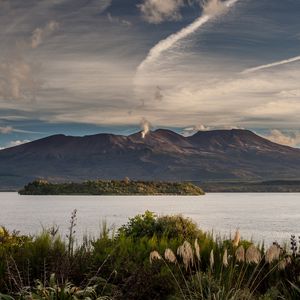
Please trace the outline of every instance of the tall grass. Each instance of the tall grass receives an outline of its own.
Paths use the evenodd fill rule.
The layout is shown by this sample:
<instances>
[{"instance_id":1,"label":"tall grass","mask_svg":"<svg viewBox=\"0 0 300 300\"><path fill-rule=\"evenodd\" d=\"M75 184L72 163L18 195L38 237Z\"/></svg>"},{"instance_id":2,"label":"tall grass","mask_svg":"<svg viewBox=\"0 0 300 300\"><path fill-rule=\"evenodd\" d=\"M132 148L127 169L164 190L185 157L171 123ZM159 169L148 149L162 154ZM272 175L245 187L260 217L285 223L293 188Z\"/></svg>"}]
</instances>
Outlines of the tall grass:
<instances>
[{"instance_id":1,"label":"tall grass","mask_svg":"<svg viewBox=\"0 0 300 300\"><path fill-rule=\"evenodd\" d=\"M9 232L0 226L0 299L152 299L237 299L300 299L300 269L298 240L293 236L291 240L291 249L284 248L275 243L265 250L264 245L258 246L249 241L242 240L238 231L232 240L214 236L199 229L194 222L181 216L165 216L159 217L149 212L135 217L114 233L110 233L105 223L98 238L84 238L81 244L75 245L76 229L76 210L71 217L68 235L64 237L60 236L58 228L43 229L41 233L35 236L24 236L17 232Z\"/></svg>"},{"instance_id":2,"label":"tall grass","mask_svg":"<svg viewBox=\"0 0 300 300\"><path fill-rule=\"evenodd\" d=\"M177 248L177 256L172 250L167 249L164 255L160 255L157 251L150 253L151 263L161 260L166 264L175 264L181 274L183 285L178 284L181 281L176 280L177 285L183 295L184 299L257 299L262 292L267 294L268 290L267 287L278 274L280 264L283 271L288 265L286 258L281 257L281 249L276 245L272 245L263 256L263 250L252 244L248 246L246 250L242 242L233 241L231 245L228 241L220 241L215 243L208 256L207 253L200 253L201 245L195 240L194 248L187 240ZM270 288L274 290L275 285ZM283 261L286 264L282 265Z\"/></svg>"}]
</instances>

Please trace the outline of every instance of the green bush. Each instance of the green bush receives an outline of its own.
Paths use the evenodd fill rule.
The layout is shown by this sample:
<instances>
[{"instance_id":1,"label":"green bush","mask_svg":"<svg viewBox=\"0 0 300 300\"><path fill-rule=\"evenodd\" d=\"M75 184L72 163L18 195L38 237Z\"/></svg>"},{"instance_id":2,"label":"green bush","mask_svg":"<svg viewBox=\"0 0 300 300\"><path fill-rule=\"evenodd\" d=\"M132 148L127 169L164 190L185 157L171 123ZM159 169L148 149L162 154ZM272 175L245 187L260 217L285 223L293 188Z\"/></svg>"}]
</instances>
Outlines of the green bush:
<instances>
[{"instance_id":1,"label":"green bush","mask_svg":"<svg viewBox=\"0 0 300 300\"><path fill-rule=\"evenodd\" d=\"M146 237L150 238L154 236L160 238L164 237L168 239L178 239L181 243L181 241L186 239L190 240L204 236L203 232L199 230L196 224L191 220L180 215L172 216L165 216L157 217L153 212L147 211L143 214L130 219L128 223L120 228L119 233L123 234L127 237L138 238Z\"/></svg>"}]
</instances>

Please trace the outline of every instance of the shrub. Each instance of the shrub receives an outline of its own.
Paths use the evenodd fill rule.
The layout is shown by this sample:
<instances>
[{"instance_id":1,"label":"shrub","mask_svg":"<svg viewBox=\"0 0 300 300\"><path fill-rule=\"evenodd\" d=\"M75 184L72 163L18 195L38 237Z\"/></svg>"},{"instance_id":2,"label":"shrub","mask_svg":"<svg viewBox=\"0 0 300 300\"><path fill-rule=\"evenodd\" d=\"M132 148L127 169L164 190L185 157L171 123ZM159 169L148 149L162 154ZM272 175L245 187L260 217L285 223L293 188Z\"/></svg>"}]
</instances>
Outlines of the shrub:
<instances>
[{"instance_id":1,"label":"shrub","mask_svg":"<svg viewBox=\"0 0 300 300\"><path fill-rule=\"evenodd\" d=\"M165 237L169 239L177 239L181 241L185 239L194 239L201 236L203 237L204 235L202 231L198 229L197 225L191 220L180 215L170 216L165 216L157 217L153 212L147 211L143 214L130 219L128 223L120 228L119 234L123 234L128 237L136 239L144 237L152 238L154 236L159 237L157 238Z\"/></svg>"}]
</instances>

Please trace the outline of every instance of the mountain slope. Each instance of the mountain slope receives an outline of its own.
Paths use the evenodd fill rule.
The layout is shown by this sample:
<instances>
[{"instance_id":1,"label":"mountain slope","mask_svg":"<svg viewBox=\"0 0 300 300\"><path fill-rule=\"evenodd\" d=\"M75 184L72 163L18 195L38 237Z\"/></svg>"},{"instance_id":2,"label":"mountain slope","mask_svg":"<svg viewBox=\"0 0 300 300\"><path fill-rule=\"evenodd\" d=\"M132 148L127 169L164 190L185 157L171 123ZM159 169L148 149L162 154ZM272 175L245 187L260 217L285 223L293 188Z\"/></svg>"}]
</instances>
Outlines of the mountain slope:
<instances>
[{"instance_id":1,"label":"mountain slope","mask_svg":"<svg viewBox=\"0 0 300 300\"><path fill-rule=\"evenodd\" d=\"M201 132L189 137L185 137L169 130L161 129L148 133L143 140L140 132L129 136L102 134L80 137L74 137L62 135L56 135L18 146L0 151L0 188L13 188L20 187L29 181L40 177L55 181L75 181L98 178L105 179L121 179L127 176L133 179L148 180L211 180L260 180L283 179L300 179L300 150L273 143L247 130L220 130Z\"/></svg>"}]
</instances>

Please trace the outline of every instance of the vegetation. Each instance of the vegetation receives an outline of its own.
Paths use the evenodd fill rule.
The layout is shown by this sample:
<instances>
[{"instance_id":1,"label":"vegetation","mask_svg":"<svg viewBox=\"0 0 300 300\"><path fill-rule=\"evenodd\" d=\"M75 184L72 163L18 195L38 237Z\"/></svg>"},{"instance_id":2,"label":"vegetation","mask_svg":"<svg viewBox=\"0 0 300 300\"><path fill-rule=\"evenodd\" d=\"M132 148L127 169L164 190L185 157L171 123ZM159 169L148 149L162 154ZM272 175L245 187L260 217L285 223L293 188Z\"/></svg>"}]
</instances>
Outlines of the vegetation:
<instances>
[{"instance_id":1,"label":"vegetation","mask_svg":"<svg viewBox=\"0 0 300 300\"><path fill-rule=\"evenodd\" d=\"M61 184L50 183L44 180L37 180L26 185L23 189L18 192L22 195L203 195L204 193L202 189L190 183L153 182L139 181L132 181L127 178L127 179L120 181L115 180L105 181L100 180L94 181L86 181L82 183L59 183Z\"/></svg>"},{"instance_id":2,"label":"vegetation","mask_svg":"<svg viewBox=\"0 0 300 300\"><path fill-rule=\"evenodd\" d=\"M192 221L181 216L166 216L158 217L150 212L135 217L114 233L109 231L103 226L100 236L92 239L85 238L80 245L75 246L76 212L74 210L70 222L69 232L66 238L60 237L58 228L53 227L35 236L23 236L16 232L9 232L0 226L0 299L131 299L167 299L171 300L182 299L226 299L237 300L300 299L300 254L298 250L298 241L294 235L291 239L291 249L281 248L276 242L267 249L241 239L238 230L233 239L222 239L201 231Z\"/></svg>"}]
</instances>

